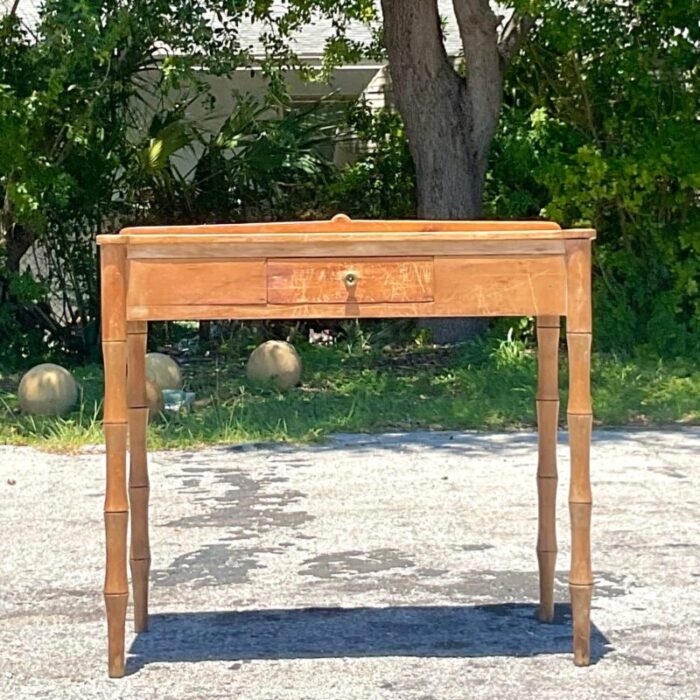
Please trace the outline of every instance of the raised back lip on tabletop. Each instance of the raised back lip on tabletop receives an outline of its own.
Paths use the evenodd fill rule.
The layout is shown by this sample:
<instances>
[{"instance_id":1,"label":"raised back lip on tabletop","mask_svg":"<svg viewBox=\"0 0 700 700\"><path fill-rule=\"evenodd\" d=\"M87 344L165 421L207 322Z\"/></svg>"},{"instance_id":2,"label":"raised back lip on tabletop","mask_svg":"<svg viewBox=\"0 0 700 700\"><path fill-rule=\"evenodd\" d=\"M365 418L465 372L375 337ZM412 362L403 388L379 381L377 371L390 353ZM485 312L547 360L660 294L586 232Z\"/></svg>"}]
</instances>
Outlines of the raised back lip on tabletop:
<instances>
[{"instance_id":1,"label":"raised back lip on tabletop","mask_svg":"<svg viewBox=\"0 0 700 700\"><path fill-rule=\"evenodd\" d=\"M534 240L594 239L596 234L592 228L562 229L556 222L542 221L448 220L375 220L352 219L340 213L329 220L224 224L136 226L122 229L118 235L101 235L97 237L98 244L113 243L130 244L161 243L257 241L280 242L285 239L297 242L327 241L396 240L483 240L487 238L494 240Z\"/></svg>"}]
</instances>

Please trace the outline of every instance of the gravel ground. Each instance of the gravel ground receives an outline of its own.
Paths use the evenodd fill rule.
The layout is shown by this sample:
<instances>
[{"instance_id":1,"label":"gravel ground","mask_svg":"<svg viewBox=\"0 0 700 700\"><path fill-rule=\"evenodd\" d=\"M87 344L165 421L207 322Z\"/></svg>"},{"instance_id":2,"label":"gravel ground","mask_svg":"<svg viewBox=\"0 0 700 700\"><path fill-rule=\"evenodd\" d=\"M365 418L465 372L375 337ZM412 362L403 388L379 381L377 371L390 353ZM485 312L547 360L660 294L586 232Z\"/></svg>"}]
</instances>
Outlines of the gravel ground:
<instances>
[{"instance_id":1,"label":"gravel ground","mask_svg":"<svg viewBox=\"0 0 700 700\"><path fill-rule=\"evenodd\" d=\"M596 587L592 617L594 665L582 670L572 665L567 584L568 543L566 434L561 434L559 519L560 547L555 624L539 624L533 616L537 590L536 562L535 439L533 434L418 433L371 436L340 435L320 447L242 446L151 455L152 515L151 632L134 636L129 618L127 678L107 679L105 631L101 593L103 558L102 514L103 454L99 448L71 456L46 454L29 448L0 447L0 698L164 698L309 699L616 698L700 698L700 429L670 431L597 431L594 436L593 464L594 504L593 550Z\"/></svg>"}]
</instances>

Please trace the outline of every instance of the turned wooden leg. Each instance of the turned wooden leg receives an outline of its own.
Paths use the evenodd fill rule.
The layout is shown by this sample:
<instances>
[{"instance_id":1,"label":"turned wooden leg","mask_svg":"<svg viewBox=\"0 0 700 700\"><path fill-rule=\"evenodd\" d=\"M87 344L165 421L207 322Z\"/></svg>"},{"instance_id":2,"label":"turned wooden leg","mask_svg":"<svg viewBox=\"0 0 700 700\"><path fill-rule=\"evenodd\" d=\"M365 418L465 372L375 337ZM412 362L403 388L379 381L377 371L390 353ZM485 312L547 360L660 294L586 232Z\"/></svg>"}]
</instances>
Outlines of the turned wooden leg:
<instances>
[{"instance_id":1,"label":"turned wooden leg","mask_svg":"<svg viewBox=\"0 0 700 700\"><path fill-rule=\"evenodd\" d=\"M127 358L125 308L125 255L123 246L111 244L103 247L101 257L102 313L102 339L105 385L104 412L104 429L106 449L106 494L104 508L106 540L106 564L104 590L108 631L108 670L111 677L124 676L125 654L125 622L128 597L128 585L126 561L126 545L128 522L128 503L126 485L127 415L126 382Z\"/></svg>"},{"instance_id":2,"label":"turned wooden leg","mask_svg":"<svg viewBox=\"0 0 700 700\"><path fill-rule=\"evenodd\" d=\"M150 563L148 520L149 483L147 465L147 445L148 406L145 381L145 362L147 335L147 322L128 322L127 329L128 369L127 367L130 465L129 478L129 490L131 517L131 540L130 559L134 604L134 627L136 632L144 632L148 630L148 594Z\"/></svg>"},{"instance_id":3,"label":"turned wooden leg","mask_svg":"<svg viewBox=\"0 0 700 700\"><path fill-rule=\"evenodd\" d=\"M569 363L569 397L567 413L571 459L571 473L569 499L572 538L571 549L570 589L573 621L574 663L584 667L590 663L590 614L593 585L590 548L590 538L592 499L590 480L590 449L592 425L592 407L590 391L591 319L590 286L590 241L569 241L567 245L568 300L567 305L567 339Z\"/></svg>"},{"instance_id":4,"label":"turned wooden leg","mask_svg":"<svg viewBox=\"0 0 700 700\"><path fill-rule=\"evenodd\" d=\"M540 600L537 617L544 622L551 622L554 617L554 580L557 551L556 526L556 494L558 481L556 455L559 403L558 376L558 351L560 328L560 320L558 316L542 316L537 318L538 358L538 378L536 403L538 430L538 460L537 481L539 506L537 552L539 568Z\"/></svg>"}]
</instances>

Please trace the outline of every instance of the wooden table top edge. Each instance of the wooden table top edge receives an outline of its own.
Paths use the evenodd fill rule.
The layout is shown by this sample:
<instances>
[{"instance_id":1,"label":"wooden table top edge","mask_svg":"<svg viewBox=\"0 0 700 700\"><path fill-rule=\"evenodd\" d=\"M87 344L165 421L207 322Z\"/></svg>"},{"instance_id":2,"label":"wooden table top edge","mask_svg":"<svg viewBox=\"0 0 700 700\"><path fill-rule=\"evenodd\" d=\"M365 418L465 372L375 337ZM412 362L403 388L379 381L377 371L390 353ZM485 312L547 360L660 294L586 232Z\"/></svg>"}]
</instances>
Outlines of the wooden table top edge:
<instances>
[{"instance_id":1,"label":"wooden table top edge","mask_svg":"<svg viewBox=\"0 0 700 700\"><path fill-rule=\"evenodd\" d=\"M383 242L387 243L405 241L438 243L443 242L494 241L550 241L580 239L591 240L596 239L596 230L588 228L557 229L553 228L488 228L458 227L459 222L449 222L452 226L448 229L410 230L415 226L397 227L392 230L372 230L368 228L353 230L316 230L311 226L306 230L285 230L285 224L279 224L277 230L271 229L267 223L258 225L232 225L228 227L222 225L189 227L177 226L160 226L122 229L118 234L102 234L97 236L97 244L137 245L170 244L178 245L191 243L202 244L210 243L267 244L283 243L306 244L334 244L372 242Z\"/></svg>"}]
</instances>

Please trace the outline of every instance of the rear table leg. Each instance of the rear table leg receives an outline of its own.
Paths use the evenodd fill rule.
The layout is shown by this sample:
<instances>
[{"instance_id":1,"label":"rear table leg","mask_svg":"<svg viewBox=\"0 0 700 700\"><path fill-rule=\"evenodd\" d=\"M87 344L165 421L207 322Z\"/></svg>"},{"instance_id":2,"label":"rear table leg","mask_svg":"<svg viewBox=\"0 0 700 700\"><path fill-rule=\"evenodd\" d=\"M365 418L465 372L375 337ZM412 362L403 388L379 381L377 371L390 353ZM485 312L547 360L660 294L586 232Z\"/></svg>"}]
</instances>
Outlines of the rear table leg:
<instances>
[{"instance_id":1,"label":"rear table leg","mask_svg":"<svg viewBox=\"0 0 700 700\"><path fill-rule=\"evenodd\" d=\"M537 553L539 566L540 598L538 617L542 622L552 622L554 615L554 580L557 551L556 526L556 494L558 481L556 455L559 403L558 380L558 352L560 319L556 316L539 316L537 320L538 354L537 414L538 432L538 464L537 477L539 512L539 525L537 545Z\"/></svg>"},{"instance_id":2,"label":"rear table leg","mask_svg":"<svg viewBox=\"0 0 700 700\"><path fill-rule=\"evenodd\" d=\"M134 625L136 633L148 631L148 594L150 563L150 554L148 520L149 483L147 465L147 440L148 409L145 380L145 362L147 335L147 322L129 322L127 329L128 367L128 401L130 453L129 489L131 513L131 538L130 561L134 602Z\"/></svg>"}]
</instances>

